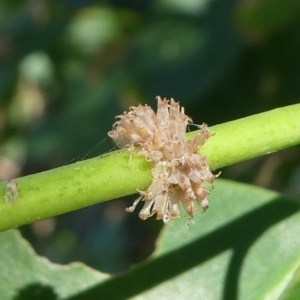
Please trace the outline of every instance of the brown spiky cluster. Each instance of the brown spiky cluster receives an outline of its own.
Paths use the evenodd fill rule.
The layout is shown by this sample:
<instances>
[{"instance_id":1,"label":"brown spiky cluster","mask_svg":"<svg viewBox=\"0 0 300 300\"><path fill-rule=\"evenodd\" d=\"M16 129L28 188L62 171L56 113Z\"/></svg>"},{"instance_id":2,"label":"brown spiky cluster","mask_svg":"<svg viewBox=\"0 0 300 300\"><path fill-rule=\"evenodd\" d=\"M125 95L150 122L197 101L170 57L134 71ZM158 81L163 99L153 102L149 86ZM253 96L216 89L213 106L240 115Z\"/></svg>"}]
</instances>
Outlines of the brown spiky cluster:
<instances>
[{"instance_id":1,"label":"brown spiky cluster","mask_svg":"<svg viewBox=\"0 0 300 300\"><path fill-rule=\"evenodd\" d=\"M140 196L127 211L132 212L140 201L144 201L144 205L139 214L139 217L144 220L156 213L158 220L162 220L166 223L171 220L180 217L179 206L180 202L188 214L192 218L196 209L194 205L197 201L205 212L209 205L207 198L209 190L204 187L205 183L213 184L215 176L211 172L209 168L207 159L203 155L196 154L199 149L210 136L207 125L198 126L200 130L192 139L186 141L185 137L187 125L193 121L184 113L184 108L172 99L170 101L157 97L158 105L157 114L147 105L143 106L131 107L130 111L116 117L119 119L113 126L113 130L107 133L119 147L127 147L131 153L137 146L140 149L139 154L145 156L145 159L153 164L152 173L152 182L148 189L140 192Z\"/></svg>"}]
</instances>

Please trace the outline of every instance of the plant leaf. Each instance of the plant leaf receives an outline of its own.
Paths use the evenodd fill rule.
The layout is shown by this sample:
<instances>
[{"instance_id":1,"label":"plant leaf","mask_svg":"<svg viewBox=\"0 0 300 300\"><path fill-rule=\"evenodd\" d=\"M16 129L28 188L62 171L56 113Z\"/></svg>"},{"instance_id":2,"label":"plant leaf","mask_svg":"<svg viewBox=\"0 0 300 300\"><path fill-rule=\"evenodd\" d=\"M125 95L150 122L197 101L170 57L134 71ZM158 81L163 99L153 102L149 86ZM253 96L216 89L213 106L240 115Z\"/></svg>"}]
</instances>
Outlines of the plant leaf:
<instances>
[{"instance_id":1,"label":"plant leaf","mask_svg":"<svg viewBox=\"0 0 300 300\"><path fill-rule=\"evenodd\" d=\"M180 298L185 299L192 296L197 290L197 297L203 299L276 299L288 284L294 271L300 263L300 242L298 238L300 217L299 205L275 193L247 185L218 180L216 187L211 196L211 208L207 213L197 215L192 225L185 229L184 222L174 222L165 228L154 256L160 258L171 255L177 272L173 269L174 275L179 275L171 281L166 281L157 288L147 293L148 299L155 297L164 291L168 291L168 298L175 297L181 293ZM169 260L169 265L173 262Z\"/></svg>"},{"instance_id":2,"label":"plant leaf","mask_svg":"<svg viewBox=\"0 0 300 300\"><path fill-rule=\"evenodd\" d=\"M282 294L280 298L280 300L289 300L298 299L300 294L300 268L299 266L293 275L293 276L291 279L289 284L285 290Z\"/></svg>"},{"instance_id":3,"label":"plant leaf","mask_svg":"<svg viewBox=\"0 0 300 300\"><path fill-rule=\"evenodd\" d=\"M238 299L277 299L289 282L300 261L300 245L299 232L300 216L298 204L276 193L252 186L218 179L210 198L211 208L205 213L196 214L192 224L186 228L187 217L166 225L158 240L156 251L149 260L137 266L127 273L113 278L71 299L91 299L110 294L110 299L173 299Z\"/></svg>"},{"instance_id":4,"label":"plant leaf","mask_svg":"<svg viewBox=\"0 0 300 300\"><path fill-rule=\"evenodd\" d=\"M67 266L63 266L51 263L45 258L37 256L27 242L22 238L17 230L10 230L0 234L0 243L1 247L0 252L0 299L4 300L9 299L57 299L66 298L72 295L106 279L108 275L102 274L80 263L73 263Z\"/></svg>"}]
</instances>

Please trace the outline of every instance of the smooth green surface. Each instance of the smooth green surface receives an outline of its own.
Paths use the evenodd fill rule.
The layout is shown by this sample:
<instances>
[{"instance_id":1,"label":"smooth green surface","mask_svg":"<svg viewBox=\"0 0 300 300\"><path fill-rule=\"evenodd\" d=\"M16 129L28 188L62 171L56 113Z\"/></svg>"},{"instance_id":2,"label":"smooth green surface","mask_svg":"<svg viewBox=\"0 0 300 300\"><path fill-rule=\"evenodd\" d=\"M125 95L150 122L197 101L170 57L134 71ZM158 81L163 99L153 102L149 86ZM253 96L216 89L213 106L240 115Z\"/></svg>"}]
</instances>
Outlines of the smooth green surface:
<instances>
[{"instance_id":1,"label":"smooth green surface","mask_svg":"<svg viewBox=\"0 0 300 300\"><path fill-rule=\"evenodd\" d=\"M26 292L30 300L37 289L45 292L46 288L57 295L51 299L121 299L250 299L277 299L292 280L293 272L300 264L300 205L276 193L248 185L218 179L215 189L210 198L211 208L205 213L196 213L195 218L187 228L186 224L188 219L184 217L165 226L159 237L155 252L147 261L116 277L108 277L81 265L59 266L51 263L34 255L27 243L21 240L14 230L0 234L0 267L2 271L0 275L0 298L6 300Z\"/></svg>"},{"instance_id":2,"label":"smooth green surface","mask_svg":"<svg viewBox=\"0 0 300 300\"><path fill-rule=\"evenodd\" d=\"M212 169L216 169L259 156L272 153L282 149L291 147L300 143L300 104L293 105L279 108L273 110L214 126L211 127L211 132L215 134L204 146L201 152L208 157ZM193 135L193 133L189 133L188 137Z\"/></svg>"},{"instance_id":3,"label":"smooth green surface","mask_svg":"<svg viewBox=\"0 0 300 300\"><path fill-rule=\"evenodd\" d=\"M67 266L62 266L51 263L47 259L36 256L28 242L22 239L18 231L12 230L6 232L0 233L0 290L0 300L40 299L51 300L67 298L78 291L81 291L101 281L106 279L108 275L100 273L80 263L73 263Z\"/></svg>"},{"instance_id":4,"label":"smooth green surface","mask_svg":"<svg viewBox=\"0 0 300 300\"><path fill-rule=\"evenodd\" d=\"M115 152L110 155L103 156L44 172L16 179L18 183L18 196L14 205L7 205L4 200L0 202L0 230L13 228L64 213L119 197L137 192L137 186L146 188L146 184L150 182L150 166L140 157L136 157L132 160L123 152ZM2 183L0 189L4 196L5 183Z\"/></svg>"},{"instance_id":5,"label":"smooth green surface","mask_svg":"<svg viewBox=\"0 0 300 300\"><path fill-rule=\"evenodd\" d=\"M300 291L300 267L298 267L298 268L293 275L292 280L291 278L290 283L285 290L279 299L282 300L297 300L299 299Z\"/></svg>"},{"instance_id":6,"label":"smooth green surface","mask_svg":"<svg viewBox=\"0 0 300 300\"><path fill-rule=\"evenodd\" d=\"M168 298L187 299L195 297L196 292L199 299L277 299L284 289L289 283L294 271L300 264L300 241L298 237L300 226L300 208L299 203L294 203L276 193L248 185L227 181L217 180L216 189L210 199L210 209L205 213L198 213L189 228L185 228L186 218L165 227L162 236L158 241L158 247L154 256L160 258L169 257L169 264L173 266L178 275L136 299L154 299L163 293L167 294Z\"/></svg>"},{"instance_id":7,"label":"smooth green surface","mask_svg":"<svg viewBox=\"0 0 300 300\"><path fill-rule=\"evenodd\" d=\"M5 183L0 183L0 192L3 196L0 200L0 231L16 227L106 201L134 193L138 190L145 190L151 181L151 165L145 162L142 157L134 156L131 159L125 151L116 151L104 156L80 162L45 172L16 179L18 186L18 195L14 205L7 205L4 200ZM297 104L226 123L210 127L214 134L207 142L201 151L208 158L211 168L215 169L229 165L258 156L271 153L300 143L300 104ZM189 138L196 132L187 134Z\"/></svg>"}]
</instances>

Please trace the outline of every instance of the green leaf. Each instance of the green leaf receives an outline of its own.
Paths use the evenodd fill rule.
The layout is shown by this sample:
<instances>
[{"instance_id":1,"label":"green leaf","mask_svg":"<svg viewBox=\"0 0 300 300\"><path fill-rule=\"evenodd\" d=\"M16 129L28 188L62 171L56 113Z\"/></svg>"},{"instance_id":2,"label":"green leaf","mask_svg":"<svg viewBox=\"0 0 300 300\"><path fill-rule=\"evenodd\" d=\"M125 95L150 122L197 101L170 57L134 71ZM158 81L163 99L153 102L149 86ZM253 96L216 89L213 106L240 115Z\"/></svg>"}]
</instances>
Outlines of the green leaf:
<instances>
[{"instance_id":1,"label":"green leaf","mask_svg":"<svg viewBox=\"0 0 300 300\"><path fill-rule=\"evenodd\" d=\"M108 275L102 274L80 263L74 263L67 266L62 266L51 263L46 258L38 257L33 251L26 241L22 239L17 230L10 230L0 234L0 243L1 247L0 252L0 299L6 300L7 299L60 299L68 297L95 284L100 282L108 277Z\"/></svg>"},{"instance_id":2,"label":"green leaf","mask_svg":"<svg viewBox=\"0 0 300 300\"><path fill-rule=\"evenodd\" d=\"M216 187L210 199L211 207L207 213L197 215L192 225L184 230L184 219L179 222L174 222L165 228L163 235L159 242L155 257L160 258L169 257L168 262L169 267L173 264L173 276L178 275L171 281L166 281L157 288L147 293L148 299L153 299L164 291L171 298L180 295L180 299L188 299L197 293L199 299L277 299L289 282L294 271L300 264L300 245L299 234L300 214L298 205L276 193L242 184L217 180ZM168 268L166 264L162 269Z\"/></svg>"},{"instance_id":3,"label":"green leaf","mask_svg":"<svg viewBox=\"0 0 300 300\"><path fill-rule=\"evenodd\" d=\"M211 208L206 214L198 213L192 224L186 229L187 218L183 218L168 225L163 230L158 242L157 249L150 260L136 267L126 274L112 279L71 299L95 299L101 295L110 295L110 299L173 299L236 299L277 299L287 285L293 273L300 261L300 254L299 224L300 220L299 205L282 197L276 193L242 184L222 180L218 180L210 198Z\"/></svg>"},{"instance_id":4,"label":"green leaf","mask_svg":"<svg viewBox=\"0 0 300 300\"><path fill-rule=\"evenodd\" d=\"M37 257L15 231L10 231L0 234L0 270L0 299L11 299L19 294L19 299L25 299L25 295L32 295L37 292L54 295L51 299L98 299L102 296L111 299L173 299L196 299L277 299L293 279L294 271L300 266L300 242L299 235L300 213L298 204L274 192L251 186L219 179L210 197L211 208L205 213L197 212L193 221L187 226L188 218L184 217L165 226L158 240L156 251L149 260L116 277L110 277L78 264L63 266L53 264L45 259Z\"/></svg>"},{"instance_id":5,"label":"green leaf","mask_svg":"<svg viewBox=\"0 0 300 300\"><path fill-rule=\"evenodd\" d=\"M292 279L291 278L290 283L287 287L283 294L281 295L280 300L296 300L299 298L300 292L300 267L298 267L298 268L295 272Z\"/></svg>"}]
</instances>

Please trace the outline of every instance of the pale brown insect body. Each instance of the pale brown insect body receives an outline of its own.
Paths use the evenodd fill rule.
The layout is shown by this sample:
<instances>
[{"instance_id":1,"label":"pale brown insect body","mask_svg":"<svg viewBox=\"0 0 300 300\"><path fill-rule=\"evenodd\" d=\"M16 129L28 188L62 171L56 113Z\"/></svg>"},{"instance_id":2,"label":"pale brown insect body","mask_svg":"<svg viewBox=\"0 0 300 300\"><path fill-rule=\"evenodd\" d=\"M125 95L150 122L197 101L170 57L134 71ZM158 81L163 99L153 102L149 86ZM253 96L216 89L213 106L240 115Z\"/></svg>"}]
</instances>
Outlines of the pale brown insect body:
<instances>
[{"instance_id":1,"label":"pale brown insect body","mask_svg":"<svg viewBox=\"0 0 300 300\"><path fill-rule=\"evenodd\" d=\"M185 139L187 125L193 121L184 113L184 108L172 99L170 101L157 97L158 105L157 114L147 105L143 106L131 107L129 112L118 116L119 120L113 125L113 129L108 134L118 146L127 147L130 152L139 147L139 154L143 155L147 161L151 162L153 166L152 171L152 183L146 191L141 191L139 197L127 211L132 212L140 201L144 201L144 205L139 214L139 217L144 220L155 214L157 219L166 222L180 217L179 207L180 203L192 219L196 209L194 203L198 202L204 211L209 207L207 198L209 191L204 186L205 182L212 185L215 177L210 171L207 159L203 156L196 153L211 135L206 124L199 126L200 130L194 137L189 140Z\"/></svg>"}]
</instances>

